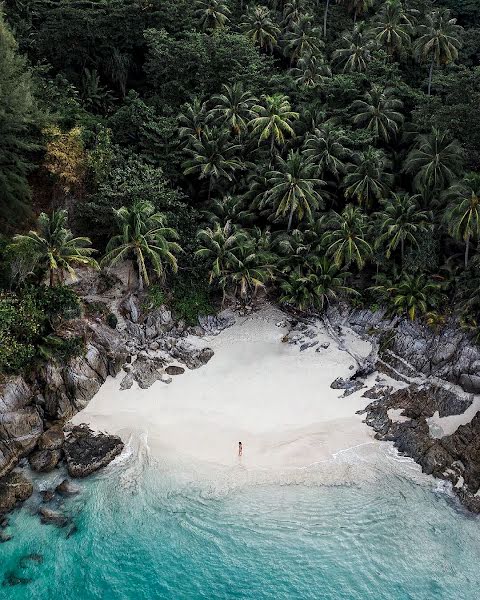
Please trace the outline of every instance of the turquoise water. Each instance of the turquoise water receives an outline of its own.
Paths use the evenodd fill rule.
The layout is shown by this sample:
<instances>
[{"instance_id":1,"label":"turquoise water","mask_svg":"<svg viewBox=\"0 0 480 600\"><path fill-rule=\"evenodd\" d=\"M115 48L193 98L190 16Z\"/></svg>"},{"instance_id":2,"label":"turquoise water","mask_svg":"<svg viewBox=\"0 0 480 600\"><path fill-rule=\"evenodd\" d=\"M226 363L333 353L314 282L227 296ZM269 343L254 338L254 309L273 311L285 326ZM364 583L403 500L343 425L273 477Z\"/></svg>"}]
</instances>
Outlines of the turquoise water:
<instances>
[{"instance_id":1,"label":"turquoise water","mask_svg":"<svg viewBox=\"0 0 480 600\"><path fill-rule=\"evenodd\" d=\"M218 486L213 479L204 482L191 471L178 475L165 463L131 471L124 464L110 469L82 484L82 494L65 502L64 508L73 516L79 531L66 540L66 530L40 524L37 516L24 509L11 517L14 540L0 546L0 580L9 572L33 580L29 584L0 588L0 597L15 600L106 599L110 600L189 599L284 599L387 600L473 599L479 597L480 521L459 511L444 493L436 493L433 481L401 476L395 469L362 484L325 486L315 479L309 484L263 483L259 480L235 484L235 473ZM44 562L21 567L21 558L30 553L42 554Z\"/></svg>"}]
</instances>

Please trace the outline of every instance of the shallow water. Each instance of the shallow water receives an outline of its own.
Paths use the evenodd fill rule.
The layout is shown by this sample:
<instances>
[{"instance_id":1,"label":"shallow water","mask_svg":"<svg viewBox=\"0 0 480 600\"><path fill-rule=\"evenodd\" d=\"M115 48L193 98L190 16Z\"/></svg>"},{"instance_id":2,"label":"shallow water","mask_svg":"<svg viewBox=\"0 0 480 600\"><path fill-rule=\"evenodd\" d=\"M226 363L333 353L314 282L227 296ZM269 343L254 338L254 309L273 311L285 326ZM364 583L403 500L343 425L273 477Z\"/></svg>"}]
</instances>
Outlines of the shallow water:
<instances>
[{"instance_id":1,"label":"shallow water","mask_svg":"<svg viewBox=\"0 0 480 600\"><path fill-rule=\"evenodd\" d=\"M282 473L249 472L240 465L227 469L204 465L183 464L169 459L151 465L147 453L136 451L113 464L101 474L82 483L82 495L66 501L63 509L72 514L79 531L66 540L66 530L40 524L37 516L24 509L11 517L14 540L0 546L0 579L8 572L33 580L28 584L0 588L0 597L14 600L107 599L290 599L381 600L473 599L479 596L480 520L462 513L446 495L435 490L435 481L420 474L417 467L408 461L396 460L386 444L376 444L363 453L347 453L331 465L322 464ZM21 566L21 558L30 553L42 554L44 563ZM343 474L350 471L349 481L332 477L333 471ZM382 455L372 468L372 451Z\"/></svg>"}]
</instances>

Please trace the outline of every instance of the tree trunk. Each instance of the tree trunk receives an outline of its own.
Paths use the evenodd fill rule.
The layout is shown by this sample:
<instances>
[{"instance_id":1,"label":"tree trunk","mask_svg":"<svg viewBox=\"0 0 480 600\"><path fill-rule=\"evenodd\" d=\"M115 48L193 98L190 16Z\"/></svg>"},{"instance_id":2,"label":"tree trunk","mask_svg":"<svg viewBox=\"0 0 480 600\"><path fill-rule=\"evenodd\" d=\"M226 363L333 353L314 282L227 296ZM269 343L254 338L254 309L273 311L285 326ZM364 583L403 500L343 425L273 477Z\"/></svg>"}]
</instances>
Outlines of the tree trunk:
<instances>
[{"instance_id":1,"label":"tree trunk","mask_svg":"<svg viewBox=\"0 0 480 600\"><path fill-rule=\"evenodd\" d=\"M139 285L139 290L142 291L144 287L143 282L143 278L142 267L139 254L137 251L137 265L138 269Z\"/></svg>"},{"instance_id":2,"label":"tree trunk","mask_svg":"<svg viewBox=\"0 0 480 600\"><path fill-rule=\"evenodd\" d=\"M429 70L428 89L428 96L432 95L431 94L431 88L432 80L434 65L434 61L435 61L434 57L432 57L432 61Z\"/></svg>"},{"instance_id":3,"label":"tree trunk","mask_svg":"<svg viewBox=\"0 0 480 600\"><path fill-rule=\"evenodd\" d=\"M357 18L357 14L356 9L354 13L353 25L353 29L355 29Z\"/></svg>"},{"instance_id":4,"label":"tree trunk","mask_svg":"<svg viewBox=\"0 0 480 600\"><path fill-rule=\"evenodd\" d=\"M326 2L324 14L323 31L324 39L326 38L327 28L327 24L328 14L329 4L330 0L326 0Z\"/></svg>"},{"instance_id":5,"label":"tree trunk","mask_svg":"<svg viewBox=\"0 0 480 600\"><path fill-rule=\"evenodd\" d=\"M292 206L289 217L287 229L287 232L289 232L291 228L293 219L294 211L294 205L292 205Z\"/></svg>"},{"instance_id":6,"label":"tree trunk","mask_svg":"<svg viewBox=\"0 0 480 600\"><path fill-rule=\"evenodd\" d=\"M468 265L469 255L470 237L468 237L466 241L465 254L464 261L464 265L466 269Z\"/></svg>"},{"instance_id":7,"label":"tree trunk","mask_svg":"<svg viewBox=\"0 0 480 600\"><path fill-rule=\"evenodd\" d=\"M49 273L49 283L50 287L53 287L54 285L54 269L52 268L50 268Z\"/></svg>"},{"instance_id":8,"label":"tree trunk","mask_svg":"<svg viewBox=\"0 0 480 600\"><path fill-rule=\"evenodd\" d=\"M208 199L209 203L211 199L211 193L213 185L213 178L214 177L210 176L208 190Z\"/></svg>"},{"instance_id":9,"label":"tree trunk","mask_svg":"<svg viewBox=\"0 0 480 600\"><path fill-rule=\"evenodd\" d=\"M400 244L401 242L401 262L403 268L404 262L404 240L402 237Z\"/></svg>"}]
</instances>

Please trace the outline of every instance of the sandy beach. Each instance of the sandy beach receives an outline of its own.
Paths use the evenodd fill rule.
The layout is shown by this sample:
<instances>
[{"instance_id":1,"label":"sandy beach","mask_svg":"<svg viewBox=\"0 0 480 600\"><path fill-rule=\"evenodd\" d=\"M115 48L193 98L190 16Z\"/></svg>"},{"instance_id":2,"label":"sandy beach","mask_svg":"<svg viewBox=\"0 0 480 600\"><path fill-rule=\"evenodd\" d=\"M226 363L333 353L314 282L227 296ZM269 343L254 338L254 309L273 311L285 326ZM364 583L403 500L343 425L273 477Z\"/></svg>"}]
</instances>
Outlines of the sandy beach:
<instances>
[{"instance_id":1,"label":"sandy beach","mask_svg":"<svg viewBox=\"0 0 480 600\"><path fill-rule=\"evenodd\" d=\"M373 443L373 433L355 412L367 404L368 400L361 397L361 391L341 399L342 390L331 389L330 384L336 377L348 377L355 361L344 351L319 327L319 340L331 344L317 353L314 348L301 352L298 346L281 343L287 329L282 322L286 316L277 309L269 306L248 317L238 317L235 325L217 336L196 339L196 343L212 347L216 354L205 367L174 377L171 384L156 382L150 389L142 390L135 384L131 390L119 391L119 384L123 374L108 380L84 411L75 416L74 423L87 422L92 428L121 434L123 438L132 434L145 439L152 454L158 456L173 455L226 466L238 464L237 448L239 440L243 442L244 452L241 462L247 468L282 468L306 466L329 459L345 449ZM366 356L370 350L369 344L347 331L348 345L358 355Z\"/></svg>"}]
</instances>

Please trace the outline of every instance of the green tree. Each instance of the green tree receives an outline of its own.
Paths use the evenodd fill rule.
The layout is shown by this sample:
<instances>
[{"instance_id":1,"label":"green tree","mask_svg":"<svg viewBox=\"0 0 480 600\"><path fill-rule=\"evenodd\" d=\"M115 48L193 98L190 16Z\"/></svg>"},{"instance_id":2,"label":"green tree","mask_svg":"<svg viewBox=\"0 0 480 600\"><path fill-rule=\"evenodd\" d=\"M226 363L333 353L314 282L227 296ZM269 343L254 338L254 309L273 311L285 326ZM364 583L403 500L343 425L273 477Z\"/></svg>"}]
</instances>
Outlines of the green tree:
<instances>
[{"instance_id":1,"label":"green tree","mask_svg":"<svg viewBox=\"0 0 480 600\"><path fill-rule=\"evenodd\" d=\"M183 111L178 117L179 130L178 131L180 138L187 139L191 137L201 140L202 133L206 133L208 129L208 123L211 118L211 114L208 110L207 103L202 101L198 98L194 98L193 102L185 104Z\"/></svg>"},{"instance_id":2,"label":"green tree","mask_svg":"<svg viewBox=\"0 0 480 600\"><path fill-rule=\"evenodd\" d=\"M456 140L451 140L447 132L441 132L436 128L432 128L431 133L419 135L415 144L407 156L404 169L408 173L414 175L414 185L417 190L424 188L437 191L442 191L454 181L461 169L463 161L463 153L461 147Z\"/></svg>"},{"instance_id":3,"label":"green tree","mask_svg":"<svg viewBox=\"0 0 480 600\"><path fill-rule=\"evenodd\" d=\"M449 204L445 213L445 220L449 233L456 239L465 242L464 267L468 266L470 243L480 239L480 175L476 174L471 174L462 181L453 185L445 194L446 199Z\"/></svg>"},{"instance_id":4,"label":"green tree","mask_svg":"<svg viewBox=\"0 0 480 600\"><path fill-rule=\"evenodd\" d=\"M386 247L386 257L390 258L392 252L400 246L402 266L404 262L405 244L418 247L419 238L423 235L427 234L432 228L432 216L426 211L419 210L417 203L415 198L406 193L394 193L391 198L381 201L382 210L375 215L379 223L379 236L376 241L376 247Z\"/></svg>"},{"instance_id":5,"label":"green tree","mask_svg":"<svg viewBox=\"0 0 480 600\"><path fill-rule=\"evenodd\" d=\"M323 205L323 199L318 190L325 183L312 175L312 167L304 160L299 152L290 151L286 160L280 157L278 159L278 168L267 174L269 188L262 199L261 207L274 205L274 219L284 219L288 214L287 232L291 229L294 216L300 223L305 217L311 220L315 211Z\"/></svg>"},{"instance_id":6,"label":"green tree","mask_svg":"<svg viewBox=\"0 0 480 600\"><path fill-rule=\"evenodd\" d=\"M19 209L25 209L28 205L30 193L27 177L32 168L30 153L36 147L33 134L38 123L39 115L36 104L31 74L24 58L17 53L17 46L12 34L5 23L0 10L0 216L7 220L13 220Z\"/></svg>"},{"instance_id":7,"label":"green tree","mask_svg":"<svg viewBox=\"0 0 480 600\"><path fill-rule=\"evenodd\" d=\"M252 108L256 100L249 91L245 90L242 84L237 82L231 86L226 84L222 85L222 92L212 97L212 102L215 102L215 106L211 112L213 118L218 118L222 126L227 126L235 137L240 138L241 134L245 132L250 121L254 116Z\"/></svg>"},{"instance_id":8,"label":"green tree","mask_svg":"<svg viewBox=\"0 0 480 600\"><path fill-rule=\"evenodd\" d=\"M243 32L254 44L259 46L263 50L272 52L274 48L277 44L280 33L280 29L271 18L270 10L263 6L255 6L248 9L242 21L241 26Z\"/></svg>"},{"instance_id":9,"label":"green tree","mask_svg":"<svg viewBox=\"0 0 480 600\"><path fill-rule=\"evenodd\" d=\"M303 86L306 88L312 88L319 87L326 77L332 76L330 68L322 56L314 54L306 54L299 59L296 67L291 71L297 85Z\"/></svg>"},{"instance_id":10,"label":"green tree","mask_svg":"<svg viewBox=\"0 0 480 600\"><path fill-rule=\"evenodd\" d=\"M177 260L175 254L182 252L179 245L175 240L179 237L174 229L165 226L165 217L160 213L156 212L153 204L147 201L138 200L130 207L123 207L114 211L118 233L110 239L106 249L106 253L101 262L102 265L111 266L131 257L135 260L137 266L139 281L139 289L143 289L144 285L151 285L147 266L151 266L154 272L163 281L165 277L166 266L177 272Z\"/></svg>"},{"instance_id":11,"label":"green tree","mask_svg":"<svg viewBox=\"0 0 480 600\"><path fill-rule=\"evenodd\" d=\"M358 207L348 204L340 214L334 211L325 217L325 225L328 229L324 239L327 247L326 254L333 257L335 265L339 268L343 266L348 267L354 262L360 270L364 267L367 259L372 253L372 248L370 244L367 240L368 226L367 219L365 213Z\"/></svg>"},{"instance_id":12,"label":"green tree","mask_svg":"<svg viewBox=\"0 0 480 600\"><path fill-rule=\"evenodd\" d=\"M322 312L329 303L338 299L340 295L358 294L344 283L351 273L339 270L335 263L331 262L326 256L315 258L301 268L295 268L281 281L280 286L281 293L280 298L280 303L291 305L303 311L314 310Z\"/></svg>"},{"instance_id":13,"label":"green tree","mask_svg":"<svg viewBox=\"0 0 480 600\"><path fill-rule=\"evenodd\" d=\"M327 173L332 176L338 181L346 170L346 163L351 157L352 153L348 147L349 141L343 130L338 128L333 122L327 121L315 129L312 133L307 135L304 148L304 154L310 164L314 166L315 172L317 176L321 176Z\"/></svg>"},{"instance_id":14,"label":"green tree","mask_svg":"<svg viewBox=\"0 0 480 600\"><path fill-rule=\"evenodd\" d=\"M226 3L221 0L197 0L196 4L197 8L196 13L200 26L203 31L212 31L218 29L224 28L229 21L230 11Z\"/></svg>"},{"instance_id":15,"label":"green tree","mask_svg":"<svg viewBox=\"0 0 480 600\"><path fill-rule=\"evenodd\" d=\"M403 122L404 118L401 112L403 105L402 101L395 97L395 91L391 88L385 88L379 85L374 85L371 90L366 93L363 100L356 100L352 105L352 111L356 113L353 119L353 123L358 126L363 127L372 132L375 141L379 140L388 143L395 139L399 131L399 127Z\"/></svg>"},{"instance_id":16,"label":"green tree","mask_svg":"<svg viewBox=\"0 0 480 600\"><path fill-rule=\"evenodd\" d=\"M379 46L386 49L389 55L399 57L404 50L409 48L411 43L411 39L414 33L414 23L412 17L405 11L401 0L387 0L380 10L373 19L370 34Z\"/></svg>"},{"instance_id":17,"label":"green tree","mask_svg":"<svg viewBox=\"0 0 480 600\"><path fill-rule=\"evenodd\" d=\"M363 72L366 70L367 66L372 59L371 52L372 43L370 38L366 34L364 27L357 25L353 32L349 32L342 36L339 46L333 53L332 57L334 62L338 64L342 69L344 73Z\"/></svg>"},{"instance_id":18,"label":"green tree","mask_svg":"<svg viewBox=\"0 0 480 600\"><path fill-rule=\"evenodd\" d=\"M354 27L358 17L362 15L368 11L372 6L375 0L337 0L337 3L343 5L349 13L353 15L354 23Z\"/></svg>"},{"instance_id":19,"label":"green tree","mask_svg":"<svg viewBox=\"0 0 480 600\"><path fill-rule=\"evenodd\" d=\"M258 137L259 142L266 141L270 141L270 150L273 155L276 144L283 146L287 136L294 137L295 133L292 126L292 122L298 118L299 114L291 110L291 107L287 96L280 94L275 94L274 96L262 96L262 104L254 105L252 109L256 115L249 123L254 137Z\"/></svg>"},{"instance_id":20,"label":"green tree","mask_svg":"<svg viewBox=\"0 0 480 600\"><path fill-rule=\"evenodd\" d=\"M367 151L355 154L353 158L354 163L347 167L347 174L344 179L343 184L345 187L345 196L348 198L354 198L362 205L368 208L374 204L375 200L379 200L387 194L391 187L393 181L393 177L388 171L390 164L386 157L384 152L370 147Z\"/></svg>"},{"instance_id":21,"label":"green tree","mask_svg":"<svg viewBox=\"0 0 480 600\"><path fill-rule=\"evenodd\" d=\"M242 164L236 155L240 148L238 144L233 144L229 141L227 133L215 130L202 134L201 139L192 139L191 146L186 149L186 153L190 156L183 164L185 175L192 174L197 174L200 179L206 179L208 182L208 200L210 200L213 189L220 182L225 180L231 182L233 179L235 171L242 168Z\"/></svg>"},{"instance_id":22,"label":"green tree","mask_svg":"<svg viewBox=\"0 0 480 600\"><path fill-rule=\"evenodd\" d=\"M32 270L37 267L49 272L49 280L50 286L55 285L55 280L63 283L65 270L69 273L71 277L75 278L74 266L90 266L94 268L99 268L92 255L95 251L91 246L90 238L84 237L74 237L67 225L68 215L66 210L58 210L49 215L45 213L40 214L37 221L37 231L31 231L27 234L18 234L14 236L12 246L14 250L28 255L32 260Z\"/></svg>"},{"instance_id":23,"label":"green tree","mask_svg":"<svg viewBox=\"0 0 480 600\"><path fill-rule=\"evenodd\" d=\"M312 26L312 17L309 15L302 15L297 23L293 27L289 32L288 30L284 37L284 53L290 60L291 64L298 62L302 58L308 55L312 55L319 56L324 48L324 44L320 36L320 32L318 28Z\"/></svg>"},{"instance_id":24,"label":"green tree","mask_svg":"<svg viewBox=\"0 0 480 600\"><path fill-rule=\"evenodd\" d=\"M456 24L456 19L451 19L449 11L443 10L436 10L426 15L426 23L419 26L420 37L415 41L415 50L417 57L421 62L430 62L428 82L428 94L430 97L431 91L431 85L434 66L446 65L455 61L458 57L458 51L461 46L461 38L462 28Z\"/></svg>"}]
</instances>

